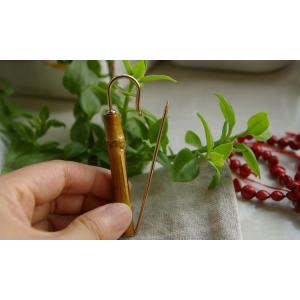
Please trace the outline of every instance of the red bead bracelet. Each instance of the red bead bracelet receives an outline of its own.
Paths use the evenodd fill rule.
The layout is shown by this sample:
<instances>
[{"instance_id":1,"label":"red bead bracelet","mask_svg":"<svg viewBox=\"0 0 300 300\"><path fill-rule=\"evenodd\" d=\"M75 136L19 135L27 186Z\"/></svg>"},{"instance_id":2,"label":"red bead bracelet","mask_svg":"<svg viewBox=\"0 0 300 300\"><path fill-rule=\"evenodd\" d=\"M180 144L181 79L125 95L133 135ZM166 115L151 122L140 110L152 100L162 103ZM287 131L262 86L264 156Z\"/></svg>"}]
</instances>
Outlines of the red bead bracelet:
<instances>
[{"instance_id":1,"label":"red bead bracelet","mask_svg":"<svg viewBox=\"0 0 300 300\"><path fill-rule=\"evenodd\" d=\"M234 178L233 182L236 193L241 193L241 197L246 200L256 199L262 201L269 199L276 201L280 201L285 198L289 199L292 203L295 211L300 213L300 164L297 165L295 175L292 177L286 173L286 169L282 166L276 153L280 153L294 158L300 161L300 156L294 151L300 149L300 134L296 134L287 132L286 135L280 138L273 136L266 142L255 141L252 136L248 136L237 139L237 142L242 142L248 145L253 151L258 161L265 162L268 166L271 176L279 182L280 186L276 187L271 187L248 177L251 175L255 175L247 164L234 157L240 154L236 153L233 153L228 160L229 166L236 178ZM250 184L246 184L242 185L242 182L251 182L274 191L270 192L264 189L257 190ZM285 150L288 146L290 150Z\"/></svg>"}]
</instances>

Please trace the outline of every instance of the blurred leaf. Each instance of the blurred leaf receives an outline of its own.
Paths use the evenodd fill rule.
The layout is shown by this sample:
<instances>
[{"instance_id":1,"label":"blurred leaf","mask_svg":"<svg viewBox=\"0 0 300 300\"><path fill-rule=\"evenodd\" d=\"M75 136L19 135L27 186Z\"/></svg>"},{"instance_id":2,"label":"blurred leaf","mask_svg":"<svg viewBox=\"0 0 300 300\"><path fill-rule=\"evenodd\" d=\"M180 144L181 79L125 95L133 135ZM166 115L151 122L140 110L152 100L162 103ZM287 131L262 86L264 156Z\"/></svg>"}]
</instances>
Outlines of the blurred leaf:
<instances>
[{"instance_id":1,"label":"blurred leaf","mask_svg":"<svg viewBox=\"0 0 300 300\"><path fill-rule=\"evenodd\" d=\"M88 87L81 93L80 98L80 105L82 109L90 118L100 111L101 106L100 103L100 102L95 93L93 88L92 87Z\"/></svg>"},{"instance_id":2,"label":"blurred leaf","mask_svg":"<svg viewBox=\"0 0 300 300\"><path fill-rule=\"evenodd\" d=\"M65 145L64 150L64 158L67 159L71 159L75 158L79 156L85 152L87 151L87 147L84 145L77 142L75 142Z\"/></svg>"},{"instance_id":3,"label":"blurred leaf","mask_svg":"<svg viewBox=\"0 0 300 300\"><path fill-rule=\"evenodd\" d=\"M214 188L220 183L221 177L221 173L219 167L212 162L210 161L207 162L213 167L213 168L215 172L215 175L213 176L211 181L209 185L209 189L213 189Z\"/></svg>"},{"instance_id":4,"label":"blurred leaf","mask_svg":"<svg viewBox=\"0 0 300 300\"><path fill-rule=\"evenodd\" d=\"M126 73L130 75L132 75L132 67L129 61L130 60L123 60L123 64L126 70Z\"/></svg>"},{"instance_id":5,"label":"blurred leaf","mask_svg":"<svg viewBox=\"0 0 300 300\"><path fill-rule=\"evenodd\" d=\"M142 79L144 77L146 69L145 66L144 61L137 61L133 68L133 76L138 80Z\"/></svg>"},{"instance_id":6,"label":"blurred leaf","mask_svg":"<svg viewBox=\"0 0 300 300\"><path fill-rule=\"evenodd\" d=\"M213 151L215 152L223 155L224 159L227 159L229 155L230 155L233 150L233 143L231 142L232 143L228 143L222 144L214 148Z\"/></svg>"},{"instance_id":7,"label":"blurred leaf","mask_svg":"<svg viewBox=\"0 0 300 300\"><path fill-rule=\"evenodd\" d=\"M68 67L64 74L63 83L66 89L72 94L80 95L81 92L86 89L86 87L90 85L97 84L99 80L98 79L97 75L88 67L87 61L82 61L78 60L80 61L72 61L72 63L68 65Z\"/></svg>"},{"instance_id":8,"label":"blurred leaf","mask_svg":"<svg viewBox=\"0 0 300 300\"><path fill-rule=\"evenodd\" d=\"M90 130L88 122L82 119L78 119L73 125L71 129L71 140L74 142L78 142L82 144L86 144L88 141L90 133Z\"/></svg>"},{"instance_id":9,"label":"blurred leaf","mask_svg":"<svg viewBox=\"0 0 300 300\"><path fill-rule=\"evenodd\" d=\"M172 178L174 181L181 182L187 182L191 181L196 178L199 174L199 160L188 148L184 148L177 154L174 160L171 170L172 174Z\"/></svg>"},{"instance_id":10,"label":"blurred leaf","mask_svg":"<svg viewBox=\"0 0 300 300\"><path fill-rule=\"evenodd\" d=\"M49 117L49 110L47 106L45 105L43 106L42 107L39 113L40 120L41 119L44 123Z\"/></svg>"},{"instance_id":11,"label":"blurred leaf","mask_svg":"<svg viewBox=\"0 0 300 300\"><path fill-rule=\"evenodd\" d=\"M99 60L89 60L88 59L87 64L90 70L94 72L96 75L96 76L100 77L101 75L101 64Z\"/></svg>"}]
</instances>

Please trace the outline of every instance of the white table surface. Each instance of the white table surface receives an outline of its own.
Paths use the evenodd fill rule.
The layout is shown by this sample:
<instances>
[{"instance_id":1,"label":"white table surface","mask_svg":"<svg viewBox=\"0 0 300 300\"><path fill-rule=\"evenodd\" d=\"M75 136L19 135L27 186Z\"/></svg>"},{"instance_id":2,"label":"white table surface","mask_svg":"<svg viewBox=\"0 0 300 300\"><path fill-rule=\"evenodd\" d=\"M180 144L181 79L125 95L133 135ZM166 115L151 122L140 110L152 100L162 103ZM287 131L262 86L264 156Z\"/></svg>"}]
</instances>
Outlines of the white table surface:
<instances>
[{"instance_id":1,"label":"white table surface","mask_svg":"<svg viewBox=\"0 0 300 300\"><path fill-rule=\"evenodd\" d=\"M216 99L213 95L214 92L221 93L231 101L236 112L237 118L236 131L243 130L249 116L259 111L269 111L272 132L279 135L287 131L300 132L300 63L296 62L281 71L267 74L257 74L259 75L201 71L196 69L180 68L166 62L162 62L154 67L153 73L170 75L179 81L175 84L166 82L156 83L149 83L144 89L142 95L142 106L160 116L164 101L169 100L170 104L169 123L169 132L172 148L178 150L184 146L184 135L186 130L192 129L203 136L201 125L196 116L196 112L201 112L208 122L214 136L219 137L223 120ZM287 200L276 203L269 200L262 204L252 201L238 200L239 212L244 239L300 239L300 215L292 210ZM48 104L54 116L70 125L73 121L72 112L73 102L53 99L42 99L17 97L16 101L28 109L35 110L43 104ZM65 143L68 139L68 130L55 129L50 132L48 136Z\"/></svg>"}]
</instances>

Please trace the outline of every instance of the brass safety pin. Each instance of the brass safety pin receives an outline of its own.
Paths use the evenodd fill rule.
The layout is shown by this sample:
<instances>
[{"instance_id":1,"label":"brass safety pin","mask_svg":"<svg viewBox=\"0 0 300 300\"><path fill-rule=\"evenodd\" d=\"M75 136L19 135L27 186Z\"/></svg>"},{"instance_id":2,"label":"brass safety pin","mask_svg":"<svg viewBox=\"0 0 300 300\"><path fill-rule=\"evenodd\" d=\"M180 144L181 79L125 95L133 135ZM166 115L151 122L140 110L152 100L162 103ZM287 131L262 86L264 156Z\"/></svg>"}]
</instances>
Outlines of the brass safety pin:
<instances>
[{"instance_id":1,"label":"brass safety pin","mask_svg":"<svg viewBox=\"0 0 300 300\"><path fill-rule=\"evenodd\" d=\"M140 116L142 113L140 106L140 102L141 88L139 82L133 77L129 75L121 75L113 78L110 82L107 89L108 111L104 116L105 131L110 163L114 195L114 201L127 204L133 212L133 207L130 195L126 166L125 147L125 139L122 127L121 116L117 111L113 109L112 92L112 87L115 82L120 79L126 79L130 80L135 84L137 92L136 93L136 109ZM134 236L137 232L142 221L146 203L150 189L152 179L155 165L157 158L164 126L168 111L168 101L165 105L157 138L150 169L147 178L142 202L136 225L134 226L133 220L125 232L125 236L130 237Z\"/></svg>"}]
</instances>

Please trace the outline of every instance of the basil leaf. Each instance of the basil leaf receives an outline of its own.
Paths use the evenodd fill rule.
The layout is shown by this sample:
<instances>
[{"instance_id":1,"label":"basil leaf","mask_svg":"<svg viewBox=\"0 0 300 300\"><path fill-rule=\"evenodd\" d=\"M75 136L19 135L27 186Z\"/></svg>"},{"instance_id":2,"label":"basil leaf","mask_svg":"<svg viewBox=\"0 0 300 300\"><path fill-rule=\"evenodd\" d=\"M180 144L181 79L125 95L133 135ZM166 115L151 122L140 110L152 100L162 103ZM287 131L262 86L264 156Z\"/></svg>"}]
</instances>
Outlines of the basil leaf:
<instances>
[{"instance_id":1,"label":"basil leaf","mask_svg":"<svg viewBox=\"0 0 300 300\"><path fill-rule=\"evenodd\" d=\"M212 136L209 128L205 120L200 113L197 113L197 115L201 121L204 128L205 133L206 137L207 149L207 153L211 152L214 146L214 144Z\"/></svg>"},{"instance_id":2,"label":"basil leaf","mask_svg":"<svg viewBox=\"0 0 300 300\"><path fill-rule=\"evenodd\" d=\"M96 84L98 82L98 78L96 74L88 67L87 61L72 61L72 63L68 65L68 67L66 71L65 72L63 79L63 83L65 87L71 94L75 94L79 96L82 91L88 86L92 84Z\"/></svg>"},{"instance_id":3,"label":"basil leaf","mask_svg":"<svg viewBox=\"0 0 300 300\"><path fill-rule=\"evenodd\" d=\"M231 142L232 143L228 143L222 144L214 148L213 151L215 152L223 155L224 159L227 159L231 152L232 152L233 148L233 143Z\"/></svg>"},{"instance_id":4,"label":"basil leaf","mask_svg":"<svg viewBox=\"0 0 300 300\"><path fill-rule=\"evenodd\" d=\"M86 146L82 144L77 142L75 142L65 145L64 150L64 159L72 159L77 157L85 152L86 152L87 148Z\"/></svg>"},{"instance_id":5,"label":"basil leaf","mask_svg":"<svg viewBox=\"0 0 300 300\"><path fill-rule=\"evenodd\" d=\"M142 78L144 79L141 79L141 82L145 82L158 81L170 81L174 83L178 82L177 81L171 77L166 75L147 75Z\"/></svg>"},{"instance_id":6,"label":"basil leaf","mask_svg":"<svg viewBox=\"0 0 300 300\"><path fill-rule=\"evenodd\" d=\"M88 143L87 142L89 138L90 130L90 129L87 121L86 121L82 119L78 119L73 125L71 129L71 140L74 142L78 142L82 144Z\"/></svg>"},{"instance_id":7,"label":"basil leaf","mask_svg":"<svg viewBox=\"0 0 300 300\"><path fill-rule=\"evenodd\" d=\"M94 91L92 87L88 87L81 93L80 98L80 105L82 109L90 118L100 111L101 106L100 103L100 102Z\"/></svg>"},{"instance_id":8,"label":"basil leaf","mask_svg":"<svg viewBox=\"0 0 300 300\"><path fill-rule=\"evenodd\" d=\"M185 141L186 143L196 147L199 148L201 147L201 141L199 136L193 131L190 130L186 132L185 137Z\"/></svg>"},{"instance_id":9,"label":"basil leaf","mask_svg":"<svg viewBox=\"0 0 300 300\"><path fill-rule=\"evenodd\" d=\"M187 182L191 181L196 178L199 174L199 159L187 148L185 148L180 151L176 156L172 165L171 170L173 180L179 182Z\"/></svg>"},{"instance_id":10,"label":"basil leaf","mask_svg":"<svg viewBox=\"0 0 300 300\"><path fill-rule=\"evenodd\" d=\"M41 151L46 151L53 150L59 147L59 143L54 141L49 141L51 142L47 142L38 146L38 149Z\"/></svg>"},{"instance_id":11,"label":"basil leaf","mask_svg":"<svg viewBox=\"0 0 300 300\"><path fill-rule=\"evenodd\" d=\"M247 125L248 127L246 131L248 135L258 136L264 133L269 127L269 123L268 114L265 112L259 112L251 117L247 122Z\"/></svg>"},{"instance_id":12,"label":"basil leaf","mask_svg":"<svg viewBox=\"0 0 300 300\"><path fill-rule=\"evenodd\" d=\"M251 148L246 145L247 144L239 143L235 143L235 148L239 151L237 152L242 152L242 154L246 162L253 172L259 177L260 177L260 170L256 157Z\"/></svg>"},{"instance_id":13,"label":"basil leaf","mask_svg":"<svg viewBox=\"0 0 300 300\"><path fill-rule=\"evenodd\" d=\"M228 136L230 135L235 124L236 123L235 114L231 104L230 103L225 97L219 94L216 93L213 95L217 96L221 110L225 119L228 123Z\"/></svg>"},{"instance_id":14,"label":"basil leaf","mask_svg":"<svg viewBox=\"0 0 300 300\"><path fill-rule=\"evenodd\" d=\"M207 162L214 168L215 174L212 178L212 179L209 185L209 189L215 188L220 182L221 178L221 173L219 169L213 162L209 161Z\"/></svg>"}]
</instances>

